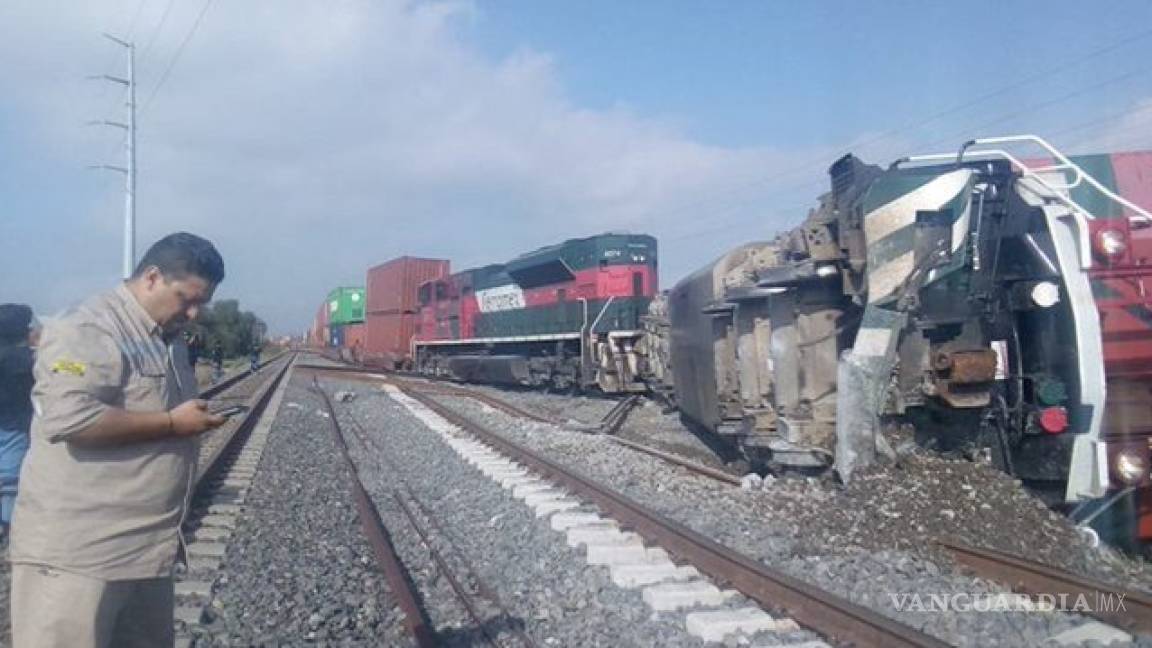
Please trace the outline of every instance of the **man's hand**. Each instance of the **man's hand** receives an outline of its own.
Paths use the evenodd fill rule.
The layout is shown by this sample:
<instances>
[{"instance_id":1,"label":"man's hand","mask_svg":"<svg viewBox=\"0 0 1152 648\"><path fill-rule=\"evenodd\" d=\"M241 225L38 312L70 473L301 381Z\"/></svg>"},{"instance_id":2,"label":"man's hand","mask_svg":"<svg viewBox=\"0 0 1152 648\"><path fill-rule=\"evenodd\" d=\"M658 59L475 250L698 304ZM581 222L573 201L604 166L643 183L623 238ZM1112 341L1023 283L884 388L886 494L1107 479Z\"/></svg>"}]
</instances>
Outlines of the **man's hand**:
<instances>
[{"instance_id":1,"label":"man's hand","mask_svg":"<svg viewBox=\"0 0 1152 648\"><path fill-rule=\"evenodd\" d=\"M171 416L172 432L175 436L184 437L198 435L218 427L228 420L224 417L213 414L208 411L208 404L205 400L195 399L183 403L167 413Z\"/></svg>"}]
</instances>

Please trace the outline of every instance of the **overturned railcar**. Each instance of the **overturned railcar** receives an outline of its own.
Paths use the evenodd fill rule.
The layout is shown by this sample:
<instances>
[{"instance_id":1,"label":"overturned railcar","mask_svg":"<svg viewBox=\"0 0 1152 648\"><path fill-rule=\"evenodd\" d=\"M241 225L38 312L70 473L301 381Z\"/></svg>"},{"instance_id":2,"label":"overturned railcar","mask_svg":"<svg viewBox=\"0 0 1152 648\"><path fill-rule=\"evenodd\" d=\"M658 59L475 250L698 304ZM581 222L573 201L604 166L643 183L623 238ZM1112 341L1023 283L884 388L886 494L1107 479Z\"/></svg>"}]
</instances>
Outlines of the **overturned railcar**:
<instances>
[{"instance_id":1,"label":"overturned railcar","mask_svg":"<svg viewBox=\"0 0 1152 648\"><path fill-rule=\"evenodd\" d=\"M1068 503L1099 497L1110 491L1148 487L1151 434L1132 422L1152 420L1148 397L1152 383L1152 328L1145 282L1152 274L1152 219L1146 210L1037 137L1024 136L972 141L958 153L909 158L883 169L846 155L830 167L831 188L800 226L768 242L744 245L681 281L668 294L670 369L680 410L687 419L732 440L750 459L794 467L835 467L843 478L886 448L881 429L888 424L913 425L920 439L942 448L988 448L1001 467L1023 478L1055 484ZM1144 394L1142 414L1124 411L1125 424L1105 423L1111 389L1113 422L1118 392ZM1004 149L1020 145L1040 146L1044 158L1025 161Z\"/></svg>"}]
</instances>

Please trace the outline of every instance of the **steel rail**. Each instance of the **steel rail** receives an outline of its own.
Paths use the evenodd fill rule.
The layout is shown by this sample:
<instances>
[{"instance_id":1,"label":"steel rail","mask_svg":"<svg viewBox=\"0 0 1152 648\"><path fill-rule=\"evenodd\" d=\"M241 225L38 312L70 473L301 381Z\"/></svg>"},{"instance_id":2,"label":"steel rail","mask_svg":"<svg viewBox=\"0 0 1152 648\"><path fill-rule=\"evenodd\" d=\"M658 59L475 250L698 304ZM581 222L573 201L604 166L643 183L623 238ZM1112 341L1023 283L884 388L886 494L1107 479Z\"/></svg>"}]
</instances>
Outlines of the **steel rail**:
<instances>
[{"instance_id":1,"label":"steel rail","mask_svg":"<svg viewBox=\"0 0 1152 648\"><path fill-rule=\"evenodd\" d=\"M617 403L603 418L601 422L601 433L609 435L614 435L620 430L630 413L636 406L639 402L640 396L636 394L632 394Z\"/></svg>"},{"instance_id":2,"label":"steel rail","mask_svg":"<svg viewBox=\"0 0 1152 648\"><path fill-rule=\"evenodd\" d=\"M437 548L432 544L430 536L418 520L415 513L404 498L406 497L415 503L416 499L411 491L405 488L405 495L401 496L401 489L393 487L391 491L392 496L436 564L440 572L444 576L474 624L480 631L487 643L492 646L502 646L502 642L492 635L481 618L481 613L478 609L471 595L464 587ZM376 458L384 462L391 472L399 478L395 465L384 453L384 449L364 429L354 415L350 415L355 435L364 449L370 451L374 449L380 452ZM428 514L422 508L422 514Z\"/></svg>"},{"instance_id":3,"label":"steel rail","mask_svg":"<svg viewBox=\"0 0 1152 648\"><path fill-rule=\"evenodd\" d=\"M743 483L740 478L727 472L697 463L674 454L666 452L650 446L616 436L607 436L611 441L637 451L651 455L673 464L683 467L692 472L733 485L739 486Z\"/></svg>"},{"instance_id":4,"label":"steel rail","mask_svg":"<svg viewBox=\"0 0 1152 648\"><path fill-rule=\"evenodd\" d=\"M560 427L564 427L562 423L546 416L534 413L485 393L465 388L433 386L429 387L417 386L410 382L401 378L394 378L390 377L387 379L413 389L419 389L422 393L458 397L471 398L500 411L513 416Z\"/></svg>"},{"instance_id":5,"label":"steel rail","mask_svg":"<svg viewBox=\"0 0 1152 648\"><path fill-rule=\"evenodd\" d=\"M385 525L377 508L363 486L356 466L353 461L336 413L326 392L320 386L317 378L313 375L313 387L322 399L329 417L333 437L340 450L350 478L350 486L364 533L394 597L404 616L406 626L418 645L424 647L437 647L438 642L431 622L424 607L420 602L418 591L397 553L389 532Z\"/></svg>"},{"instance_id":6,"label":"steel rail","mask_svg":"<svg viewBox=\"0 0 1152 648\"><path fill-rule=\"evenodd\" d=\"M743 483L740 478L720 470L703 465L684 458L635 441L618 437L608 431L600 434L613 442L640 452L645 453L704 476L733 485L739 486ZM465 389L457 389L449 391L419 388L421 393L471 397L512 415L555 425L559 427L565 427L563 424L538 416L489 395ZM396 381L410 389L418 389L407 381L398 380ZM624 399L612 412L616 412L623 408L628 399ZM620 416L616 414L613 418Z\"/></svg>"},{"instance_id":7,"label":"steel rail","mask_svg":"<svg viewBox=\"0 0 1152 648\"><path fill-rule=\"evenodd\" d=\"M199 398L207 400L215 397L252 374L251 368L235 373L200 392ZM284 351L259 364L259 368L263 368L272 364L289 353L294 353L296 352Z\"/></svg>"},{"instance_id":8,"label":"steel rail","mask_svg":"<svg viewBox=\"0 0 1152 648\"><path fill-rule=\"evenodd\" d=\"M511 415L532 420L537 422L560 426L564 424L545 416L529 411L487 394L464 387L439 385L418 388L422 390L445 395L472 398ZM395 372L384 370L342 366L331 366L309 364L298 364L299 369L324 373L353 374L347 379L356 380L355 374L362 374L366 377L370 376L377 380L387 380L415 388L411 380Z\"/></svg>"},{"instance_id":9,"label":"steel rail","mask_svg":"<svg viewBox=\"0 0 1152 648\"><path fill-rule=\"evenodd\" d=\"M634 501L500 435L492 432L419 392L401 387L403 391L446 420L478 437L501 452L593 503L621 523L717 580L725 582L766 608L783 611L798 623L830 639L864 648L923 647L943 647L949 644L819 588L771 568L756 560L724 546L681 524L650 510Z\"/></svg>"},{"instance_id":10,"label":"steel rail","mask_svg":"<svg viewBox=\"0 0 1152 648\"><path fill-rule=\"evenodd\" d=\"M248 412L223 441L210 450L207 459L198 461L196 481L196 485L204 483L220 471L225 457L236 447L246 439L263 415L276 389L291 368L293 357L289 357L275 375L265 383ZM239 379L232 382L229 386L236 384Z\"/></svg>"},{"instance_id":11,"label":"steel rail","mask_svg":"<svg viewBox=\"0 0 1152 648\"><path fill-rule=\"evenodd\" d=\"M379 439L368 434L354 415L349 419L358 430L358 435L365 448L370 445L379 452L378 456L400 480L401 488L394 489L394 493L403 492L441 538L459 555L463 556L463 552L451 541L447 531L440 524L426 505L419 499L396 469L396 464L388 456ZM476 588L477 592L508 618L513 618L498 594L474 573L469 570L468 578ZM532 647L538 645L519 627L510 628L520 639L524 646ZM431 548L431 544L424 542Z\"/></svg>"},{"instance_id":12,"label":"steel rail","mask_svg":"<svg viewBox=\"0 0 1152 648\"><path fill-rule=\"evenodd\" d=\"M430 395L442 395L473 398L511 415L557 426L566 429L571 429L563 424L527 411L492 396L464 388L433 386L425 387L416 385L410 381L384 372L364 372L348 368L337 368L336 373L344 374L344 379L353 380L387 381L406 389ZM736 486L743 484L739 477L650 446L609 434L602 434L613 442L650 455L686 469L694 473ZM329 368L316 365L297 365L298 368L322 373ZM359 376L355 374L367 374Z\"/></svg>"},{"instance_id":13,"label":"steel rail","mask_svg":"<svg viewBox=\"0 0 1152 648\"><path fill-rule=\"evenodd\" d=\"M1003 583L1012 589L1034 595L1048 594L1076 601L1081 598L1090 604L1084 613L1130 632L1152 634L1152 597L1143 593L1127 590L1064 570L1002 552L949 541L937 541L938 545L947 551L962 565L984 578ZM1097 603L1105 600L1122 602L1122 605L1104 607Z\"/></svg>"}]
</instances>

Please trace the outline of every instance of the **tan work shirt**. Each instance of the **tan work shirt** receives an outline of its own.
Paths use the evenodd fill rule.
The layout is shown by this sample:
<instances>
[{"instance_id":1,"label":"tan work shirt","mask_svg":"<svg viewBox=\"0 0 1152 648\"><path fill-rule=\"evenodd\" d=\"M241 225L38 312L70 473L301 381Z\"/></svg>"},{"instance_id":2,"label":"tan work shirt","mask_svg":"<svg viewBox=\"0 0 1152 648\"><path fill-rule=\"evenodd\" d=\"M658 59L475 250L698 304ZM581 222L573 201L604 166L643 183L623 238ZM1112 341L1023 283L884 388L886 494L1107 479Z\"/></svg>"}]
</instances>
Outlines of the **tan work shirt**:
<instances>
[{"instance_id":1,"label":"tan work shirt","mask_svg":"<svg viewBox=\"0 0 1152 648\"><path fill-rule=\"evenodd\" d=\"M19 493L13 515L10 557L12 563L38 564L106 580L151 578L170 575L178 549L179 533L195 473L200 443L194 439L173 439L106 447L83 447L68 441L70 436L87 428L110 407L137 412L166 411L197 395L197 387L182 342L166 344L157 325L124 285L90 300L45 327L35 365L34 412L30 446L21 473Z\"/></svg>"}]
</instances>

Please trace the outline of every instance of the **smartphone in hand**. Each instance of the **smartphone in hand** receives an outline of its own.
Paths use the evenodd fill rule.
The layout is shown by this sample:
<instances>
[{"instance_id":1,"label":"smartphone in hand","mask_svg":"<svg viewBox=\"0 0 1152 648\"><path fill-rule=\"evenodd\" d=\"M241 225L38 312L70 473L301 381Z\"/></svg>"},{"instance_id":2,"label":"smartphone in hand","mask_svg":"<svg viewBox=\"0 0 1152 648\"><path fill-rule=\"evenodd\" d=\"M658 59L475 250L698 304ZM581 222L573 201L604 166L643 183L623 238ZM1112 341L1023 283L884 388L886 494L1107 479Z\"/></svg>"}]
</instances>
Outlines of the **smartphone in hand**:
<instances>
[{"instance_id":1,"label":"smartphone in hand","mask_svg":"<svg viewBox=\"0 0 1152 648\"><path fill-rule=\"evenodd\" d=\"M229 418L242 413L247 412L250 408L244 405L233 405L235 406L230 406L219 409L210 410L210 413L219 416Z\"/></svg>"}]
</instances>

